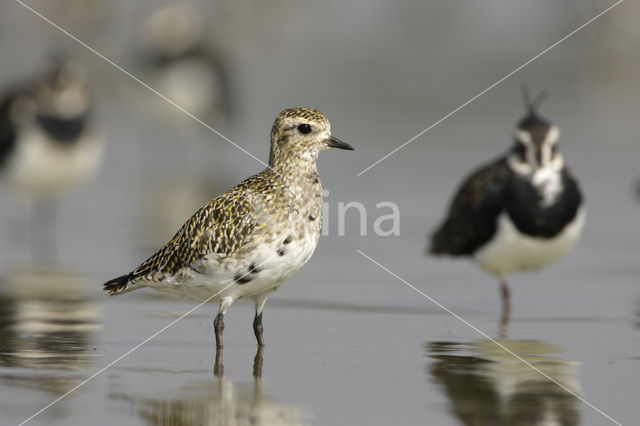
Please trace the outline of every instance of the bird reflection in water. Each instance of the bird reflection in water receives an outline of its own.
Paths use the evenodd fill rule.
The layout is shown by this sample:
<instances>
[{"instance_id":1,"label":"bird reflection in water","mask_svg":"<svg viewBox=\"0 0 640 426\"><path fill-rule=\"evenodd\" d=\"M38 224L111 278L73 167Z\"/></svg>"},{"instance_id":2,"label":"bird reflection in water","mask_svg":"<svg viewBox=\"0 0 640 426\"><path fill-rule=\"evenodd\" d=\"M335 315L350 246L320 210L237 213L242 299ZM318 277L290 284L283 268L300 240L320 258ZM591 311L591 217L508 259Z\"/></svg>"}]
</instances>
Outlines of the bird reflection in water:
<instances>
[{"instance_id":1,"label":"bird reflection in water","mask_svg":"<svg viewBox=\"0 0 640 426\"><path fill-rule=\"evenodd\" d=\"M549 343L534 341L499 339L500 343L570 390L572 394L513 356L491 341L479 341L468 344L452 342L427 342L427 355L436 360L429 368L430 377L442 387L450 401L453 414L465 425L507 425L511 426L538 425L576 425L580 424L579 400L574 394L580 395L580 388L577 377L578 363L561 359L553 355L562 352L560 348Z\"/></svg>"},{"instance_id":2,"label":"bird reflection in water","mask_svg":"<svg viewBox=\"0 0 640 426\"><path fill-rule=\"evenodd\" d=\"M84 277L60 268L21 269L0 279L0 379L14 385L36 388L58 394L63 394L86 378L85 370L92 368L97 355L90 347L100 326L100 306L87 296L85 289L89 288Z\"/></svg>"},{"instance_id":3,"label":"bird reflection in water","mask_svg":"<svg viewBox=\"0 0 640 426\"><path fill-rule=\"evenodd\" d=\"M138 398L122 394L113 394L112 398L132 400L136 413L151 425L225 425L243 426L248 425L279 426L310 425L310 414L303 408L275 402L268 397L262 378L263 353L264 347L258 346L253 365L253 385L236 384L224 377L223 354L222 348L216 351L214 370L215 378L190 383L182 387L171 396L164 398Z\"/></svg>"}]
</instances>

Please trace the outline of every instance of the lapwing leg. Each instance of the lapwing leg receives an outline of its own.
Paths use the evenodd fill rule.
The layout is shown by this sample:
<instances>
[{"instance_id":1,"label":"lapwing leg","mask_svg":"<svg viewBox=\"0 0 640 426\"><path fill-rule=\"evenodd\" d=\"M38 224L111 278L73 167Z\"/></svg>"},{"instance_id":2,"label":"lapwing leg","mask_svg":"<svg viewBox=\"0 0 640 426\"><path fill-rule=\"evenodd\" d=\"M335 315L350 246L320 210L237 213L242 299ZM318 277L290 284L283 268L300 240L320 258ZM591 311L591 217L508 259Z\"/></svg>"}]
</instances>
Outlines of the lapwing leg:
<instances>
[{"instance_id":1,"label":"lapwing leg","mask_svg":"<svg viewBox=\"0 0 640 426\"><path fill-rule=\"evenodd\" d=\"M32 242L35 246L33 253L39 262L55 262L56 254L56 229L57 203L53 200L47 198L42 200L38 200L34 203L33 224L33 229L36 229L33 233Z\"/></svg>"},{"instance_id":2,"label":"lapwing leg","mask_svg":"<svg viewBox=\"0 0 640 426\"><path fill-rule=\"evenodd\" d=\"M502 302L502 311L501 322L504 327L508 324L510 317L510 304L511 292L508 284L505 279L500 282L500 287Z\"/></svg>"},{"instance_id":3,"label":"lapwing leg","mask_svg":"<svg viewBox=\"0 0 640 426\"><path fill-rule=\"evenodd\" d=\"M233 299L229 298L225 298L220 301L219 311L214 320L214 326L216 341L216 349L223 349L223 343L222 336L224 328L224 322L223 318L229 306L233 303Z\"/></svg>"},{"instance_id":4,"label":"lapwing leg","mask_svg":"<svg viewBox=\"0 0 640 426\"><path fill-rule=\"evenodd\" d=\"M262 318L262 313L268 296L276 289L272 289L265 292L257 296L256 295L255 315L253 323L253 327L257 342L259 346L264 346Z\"/></svg>"}]
</instances>

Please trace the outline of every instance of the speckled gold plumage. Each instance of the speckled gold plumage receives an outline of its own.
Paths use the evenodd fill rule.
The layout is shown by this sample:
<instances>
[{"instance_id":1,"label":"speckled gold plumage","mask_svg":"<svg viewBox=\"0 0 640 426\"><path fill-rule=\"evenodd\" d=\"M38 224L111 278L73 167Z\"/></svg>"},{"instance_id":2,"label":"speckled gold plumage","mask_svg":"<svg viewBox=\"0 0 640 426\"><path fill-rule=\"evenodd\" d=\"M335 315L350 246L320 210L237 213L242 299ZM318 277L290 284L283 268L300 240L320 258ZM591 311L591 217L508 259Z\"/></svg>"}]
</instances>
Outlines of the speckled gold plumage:
<instances>
[{"instance_id":1,"label":"speckled gold plumage","mask_svg":"<svg viewBox=\"0 0 640 426\"><path fill-rule=\"evenodd\" d=\"M261 173L251 177L224 194L211 200L190 218L167 244L133 271L130 280L162 280L168 275L172 275L207 255L214 253L222 257L231 255L240 251L249 239L266 231L270 225L283 222L293 209L293 197L286 189L284 180L270 168Z\"/></svg>"}]
</instances>

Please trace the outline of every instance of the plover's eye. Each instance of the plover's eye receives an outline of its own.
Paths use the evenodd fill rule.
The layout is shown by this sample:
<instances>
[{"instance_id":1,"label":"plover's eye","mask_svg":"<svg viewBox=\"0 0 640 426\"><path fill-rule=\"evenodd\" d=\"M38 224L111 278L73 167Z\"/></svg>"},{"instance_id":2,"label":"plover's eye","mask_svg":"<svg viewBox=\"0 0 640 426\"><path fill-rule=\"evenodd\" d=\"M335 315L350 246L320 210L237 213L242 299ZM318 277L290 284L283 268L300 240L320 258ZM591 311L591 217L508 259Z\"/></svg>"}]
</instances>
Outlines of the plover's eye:
<instances>
[{"instance_id":1,"label":"plover's eye","mask_svg":"<svg viewBox=\"0 0 640 426\"><path fill-rule=\"evenodd\" d=\"M303 134L307 134L311 132L311 130L312 130L310 125L306 123L302 123L304 124L300 124L297 128L299 132Z\"/></svg>"}]
</instances>

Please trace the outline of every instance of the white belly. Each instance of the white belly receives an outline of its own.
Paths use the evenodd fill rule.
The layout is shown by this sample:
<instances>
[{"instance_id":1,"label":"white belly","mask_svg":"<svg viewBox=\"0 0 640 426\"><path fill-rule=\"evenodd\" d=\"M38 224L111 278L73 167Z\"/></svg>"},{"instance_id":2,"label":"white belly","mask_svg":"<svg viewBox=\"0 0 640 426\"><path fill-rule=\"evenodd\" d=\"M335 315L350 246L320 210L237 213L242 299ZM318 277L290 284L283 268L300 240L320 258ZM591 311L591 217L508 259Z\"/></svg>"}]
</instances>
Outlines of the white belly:
<instances>
[{"instance_id":1,"label":"white belly","mask_svg":"<svg viewBox=\"0 0 640 426\"><path fill-rule=\"evenodd\" d=\"M531 237L521 233L512 222L506 213L499 215L497 231L493 239L474 254L474 260L483 268L494 275L502 279L514 271L521 271L541 268L565 256L573 247L581 235L585 220L584 208L580 208L575 218L562 232L552 239Z\"/></svg>"},{"instance_id":2,"label":"white belly","mask_svg":"<svg viewBox=\"0 0 640 426\"><path fill-rule=\"evenodd\" d=\"M254 250L241 256L233 256L222 258L215 256L210 256L195 264L195 270L188 270L184 275L161 282L145 284L159 290L182 295L200 301L216 302L224 298L236 299L256 296L278 286L288 279L304 266L313 253L317 244L317 236L310 236L306 238L295 240L283 247L282 241L288 236L284 234L279 238L275 238L276 243L258 245ZM256 273L249 273L252 265L260 271ZM278 249L284 247L285 253L282 257L278 253ZM243 284L242 279L251 279Z\"/></svg>"},{"instance_id":3,"label":"white belly","mask_svg":"<svg viewBox=\"0 0 640 426\"><path fill-rule=\"evenodd\" d=\"M52 141L36 126L21 134L17 142L16 150L11 157L7 172L7 179L9 186L18 191L37 196L52 196L69 189L93 176L98 170L102 159L104 147L104 139L95 135L86 134L81 136L81 140L75 141L72 146L62 146Z\"/></svg>"}]
</instances>

